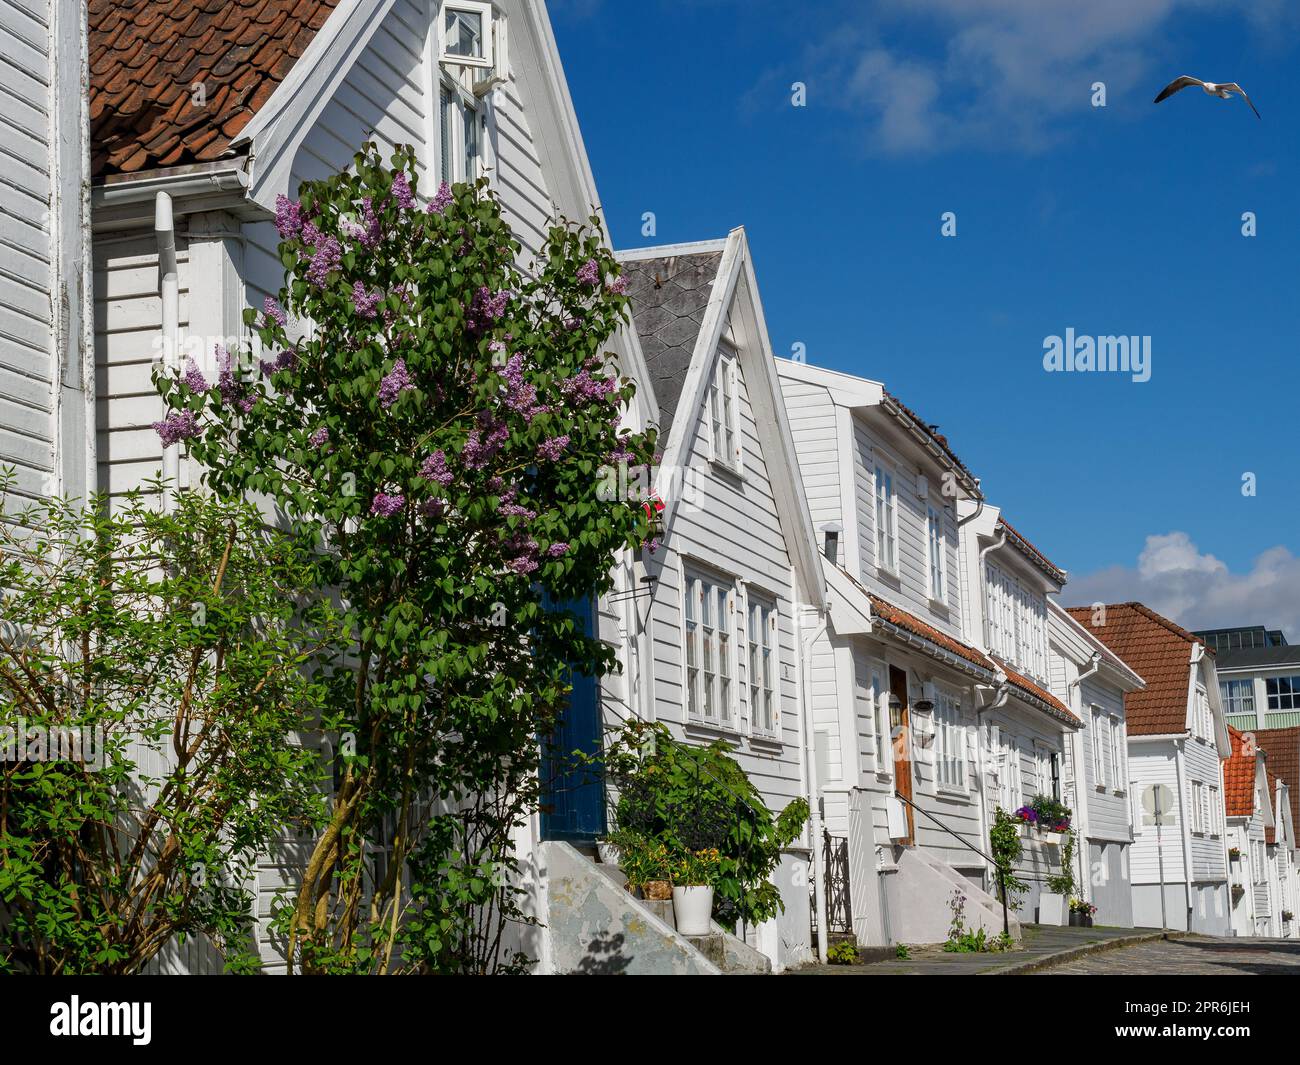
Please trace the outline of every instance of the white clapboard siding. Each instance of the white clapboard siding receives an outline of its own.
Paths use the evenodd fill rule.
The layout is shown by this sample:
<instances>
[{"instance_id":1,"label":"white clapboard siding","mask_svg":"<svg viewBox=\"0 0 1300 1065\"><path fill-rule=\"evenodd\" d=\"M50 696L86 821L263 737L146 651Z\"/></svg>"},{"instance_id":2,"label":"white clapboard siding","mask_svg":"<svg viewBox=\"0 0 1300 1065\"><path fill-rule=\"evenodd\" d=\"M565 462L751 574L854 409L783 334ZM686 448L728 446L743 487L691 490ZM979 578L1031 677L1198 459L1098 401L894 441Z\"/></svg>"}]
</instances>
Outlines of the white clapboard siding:
<instances>
[{"instance_id":1,"label":"white clapboard siding","mask_svg":"<svg viewBox=\"0 0 1300 1065\"><path fill-rule=\"evenodd\" d=\"M94 250L95 368L97 387L97 438L98 490L110 496L110 505L120 505L122 495L161 473L163 466L163 447L151 425L164 417L163 403L152 382L152 370L161 353L161 304L156 241L151 233L97 237ZM183 332L189 323L189 255L184 237L177 235L177 253L180 291L179 322ZM205 356L204 366L211 376L211 359Z\"/></svg>"},{"instance_id":2,"label":"white clapboard siding","mask_svg":"<svg viewBox=\"0 0 1300 1065\"><path fill-rule=\"evenodd\" d=\"M1182 834L1184 830L1182 819L1187 810L1186 798L1174 812L1174 823L1163 827L1158 834L1155 826L1143 823L1140 803L1145 788L1158 784L1168 787L1170 795L1177 796L1179 792L1175 750L1172 742L1130 744L1130 773L1135 793L1135 836L1131 859L1131 879L1133 884L1154 884L1160 882L1160 857L1163 852L1164 883L1180 883L1184 877ZM1157 847L1158 840L1164 844Z\"/></svg>"},{"instance_id":3,"label":"white clapboard siding","mask_svg":"<svg viewBox=\"0 0 1300 1065\"><path fill-rule=\"evenodd\" d=\"M823 540L822 531L828 525L841 526L839 563L844 561L843 517L840 492L841 478L837 445L837 411L825 387L797 379L783 374L780 380L813 527L817 533L819 545Z\"/></svg>"},{"instance_id":4,"label":"white clapboard siding","mask_svg":"<svg viewBox=\"0 0 1300 1065\"><path fill-rule=\"evenodd\" d=\"M0 0L0 466L15 469L17 495L31 499L54 490L56 427L54 401L56 361L53 345L52 293L55 255L50 224L53 190L51 177L52 123L52 65L49 43L52 0Z\"/></svg>"},{"instance_id":5,"label":"white clapboard siding","mask_svg":"<svg viewBox=\"0 0 1300 1065\"><path fill-rule=\"evenodd\" d=\"M1109 716L1116 715L1122 724L1124 720L1123 693L1099 679L1095 674L1082 683L1084 770L1090 838L1127 842L1130 835L1130 814L1132 802L1127 780L1117 784L1112 781L1104 791L1098 791L1092 744L1101 742L1101 763L1109 771L1112 755ZM1105 727L1095 730L1090 708L1094 705L1100 707L1105 715Z\"/></svg>"},{"instance_id":6,"label":"white clapboard siding","mask_svg":"<svg viewBox=\"0 0 1300 1065\"><path fill-rule=\"evenodd\" d=\"M790 558L778 516L743 373L738 368L740 433L742 437L744 481L713 472L701 410L690 411L692 422L682 464L697 474L702 503L696 507L681 503L664 550L664 562L654 596L653 616L656 717L680 737L710 738L687 725L683 683L681 566L683 558L698 560L723 577L740 578L775 601L778 613L780 719L779 742L750 737L748 695L744 646L746 624L739 608L732 614L731 629L737 696L732 712L739 715L739 732L730 736L738 745L735 756L771 809L778 810L800 794L800 721L797 713L796 666L790 586Z\"/></svg>"},{"instance_id":7,"label":"white clapboard siding","mask_svg":"<svg viewBox=\"0 0 1300 1065\"><path fill-rule=\"evenodd\" d=\"M1184 777L1185 801L1190 802L1190 782L1201 781L1206 788L1216 788L1220 803L1224 802L1222 767L1215 745L1189 736L1184 745L1185 772ZM1222 839L1207 830L1203 833L1193 833L1190 838L1192 882L1223 881L1227 876Z\"/></svg>"}]
</instances>

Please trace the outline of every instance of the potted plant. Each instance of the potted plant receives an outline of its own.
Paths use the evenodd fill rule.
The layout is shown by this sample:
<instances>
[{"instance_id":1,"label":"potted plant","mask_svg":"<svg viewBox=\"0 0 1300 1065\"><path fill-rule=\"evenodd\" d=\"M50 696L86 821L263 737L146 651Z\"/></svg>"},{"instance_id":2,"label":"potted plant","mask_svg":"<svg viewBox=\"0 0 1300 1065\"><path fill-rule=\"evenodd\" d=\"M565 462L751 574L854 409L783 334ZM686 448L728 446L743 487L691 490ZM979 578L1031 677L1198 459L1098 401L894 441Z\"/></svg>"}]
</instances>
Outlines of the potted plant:
<instances>
[{"instance_id":1,"label":"potted plant","mask_svg":"<svg viewBox=\"0 0 1300 1065\"><path fill-rule=\"evenodd\" d=\"M672 896L676 928L682 935L695 936L706 935L710 933L715 881L720 873L721 857L718 849L709 848L696 851L687 851L680 854L674 862Z\"/></svg>"},{"instance_id":2,"label":"potted plant","mask_svg":"<svg viewBox=\"0 0 1300 1065\"><path fill-rule=\"evenodd\" d=\"M1241 853L1240 848L1234 846L1228 849L1228 856L1230 861L1239 861L1241 857Z\"/></svg>"},{"instance_id":3,"label":"potted plant","mask_svg":"<svg viewBox=\"0 0 1300 1065\"><path fill-rule=\"evenodd\" d=\"M1037 812L1030 806L1026 805L1017 809L1011 816L1020 824L1020 838L1028 838L1037 822L1038 818Z\"/></svg>"},{"instance_id":4,"label":"potted plant","mask_svg":"<svg viewBox=\"0 0 1300 1065\"><path fill-rule=\"evenodd\" d=\"M1231 891L1232 903L1234 906L1238 904L1245 893L1245 888L1243 884L1234 883L1231 887Z\"/></svg>"},{"instance_id":5,"label":"potted plant","mask_svg":"<svg viewBox=\"0 0 1300 1065\"><path fill-rule=\"evenodd\" d=\"M620 830L611 836L611 841L620 851L619 865L627 878L627 890L634 892L639 890L646 899L662 901L672 898L671 881L671 859L667 847L659 840L628 830Z\"/></svg>"},{"instance_id":6,"label":"potted plant","mask_svg":"<svg viewBox=\"0 0 1300 1065\"><path fill-rule=\"evenodd\" d=\"M1034 814L1033 822L1045 841L1050 844L1060 844L1063 835L1069 831L1072 811L1057 799L1042 795L1036 795L1028 807Z\"/></svg>"},{"instance_id":7,"label":"potted plant","mask_svg":"<svg viewBox=\"0 0 1300 1065\"><path fill-rule=\"evenodd\" d=\"M1073 927L1092 927L1097 907L1080 898L1071 898L1069 904L1070 912L1069 925Z\"/></svg>"},{"instance_id":8,"label":"potted plant","mask_svg":"<svg viewBox=\"0 0 1300 1065\"><path fill-rule=\"evenodd\" d=\"M1283 910L1281 914L1282 921L1285 923L1290 923L1293 919L1293 913L1289 910Z\"/></svg>"}]
</instances>

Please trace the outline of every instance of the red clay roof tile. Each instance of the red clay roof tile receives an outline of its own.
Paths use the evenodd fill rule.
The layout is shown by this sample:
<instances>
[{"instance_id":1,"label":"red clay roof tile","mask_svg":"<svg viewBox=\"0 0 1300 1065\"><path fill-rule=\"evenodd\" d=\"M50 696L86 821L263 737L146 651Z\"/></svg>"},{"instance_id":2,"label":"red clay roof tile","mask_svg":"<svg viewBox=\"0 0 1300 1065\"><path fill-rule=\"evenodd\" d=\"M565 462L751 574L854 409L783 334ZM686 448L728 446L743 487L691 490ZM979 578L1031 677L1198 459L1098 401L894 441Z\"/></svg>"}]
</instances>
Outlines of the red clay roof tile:
<instances>
[{"instance_id":1,"label":"red clay roof tile","mask_svg":"<svg viewBox=\"0 0 1300 1065\"><path fill-rule=\"evenodd\" d=\"M1254 814L1257 749L1247 741L1242 732L1229 725L1229 734L1231 742L1231 754L1223 765L1226 815L1230 817L1250 817Z\"/></svg>"},{"instance_id":2,"label":"red clay roof tile","mask_svg":"<svg viewBox=\"0 0 1300 1065\"><path fill-rule=\"evenodd\" d=\"M93 176L221 158L258 108L262 107L341 0L89 0L90 121ZM202 81L208 97L202 108L190 102L194 84ZM222 91L232 85L239 91Z\"/></svg>"},{"instance_id":3,"label":"red clay roof tile","mask_svg":"<svg viewBox=\"0 0 1300 1065\"><path fill-rule=\"evenodd\" d=\"M1256 744L1266 752L1268 769L1273 772L1287 785L1289 806L1291 810L1293 826L1300 827L1300 725L1286 728L1254 730Z\"/></svg>"}]
</instances>

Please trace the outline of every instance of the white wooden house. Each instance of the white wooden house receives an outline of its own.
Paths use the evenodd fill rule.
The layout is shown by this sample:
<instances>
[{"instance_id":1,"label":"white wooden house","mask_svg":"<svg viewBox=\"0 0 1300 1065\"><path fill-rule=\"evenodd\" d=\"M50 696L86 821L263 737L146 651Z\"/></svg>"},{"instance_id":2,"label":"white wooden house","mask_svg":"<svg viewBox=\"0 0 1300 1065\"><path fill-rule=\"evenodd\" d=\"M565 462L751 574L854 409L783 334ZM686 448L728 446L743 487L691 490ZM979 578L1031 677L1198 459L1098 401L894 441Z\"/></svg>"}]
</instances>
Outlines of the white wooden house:
<instances>
[{"instance_id":1,"label":"white wooden house","mask_svg":"<svg viewBox=\"0 0 1300 1065\"><path fill-rule=\"evenodd\" d=\"M983 499L976 480L943 439L879 383L795 362L777 360L828 585L829 625L813 649L811 697L817 770L829 833L849 850L852 928L861 943L930 942L946 939L954 890L967 895L967 924L1000 933L1004 925L988 856L988 828L997 806L1010 811L1058 787L1064 739L1079 722L1047 688L1046 594L1059 589L1063 575L1010 529ZM1060 869L1059 853L1032 836L1021 871L1032 883L1020 914L1030 919L1042 878ZM981 566L990 551L999 549L1002 581L986 590Z\"/></svg>"},{"instance_id":2,"label":"white wooden house","mask_svg":"<svg viewBox=\"0 0 1300 1065\"><path fill-rule=\"evenodd\" d=\"M257 307L283 283L273 218L277 195L296 196L300 183L344 169L366 138L377 141L386 156L398 143L414 145L426 195L447 181L489 177L528 262L541 250L551 221L599 215L599 203L544 3L539 0L497 0L493 4L450 0L256 0L214 12L184 0L120 4L91 0L89 25L94 270L95 432L81 453L110 499L158 474L197 484L197 473L174 448L165 452L151 426L163 414L150 371L167 353L192 354L209 369L215 344L233 345L246 336L242 310ZM624 424L639 430L659 416L635 332L627 329L614 343L620 370L639 385ZM542 819L535 817L517 834L533 905L543 919L547 901ZM267 856L258 869L259 920L300 863L300 843L287 839L280 853ZM603 639L622 647L624 610L613 596L597 605L591 621ZM195 948L164 956L161 968L195 972L217 964ZM529 930L517 946L546 961L545 926ZM284 970L277 943L262 946L268 972ZM634 580L638 559L619 563L620 581ZM611 681L609 699L623 698Z\"/></svg>"},{"instance_id":3,"label":"white wooden house","mask_svg":"<svg viewBox=\"0 0 1300 1065\"><path fill-rule=\"evenodd\" d=\"M1231 751L1212 655L1200 639L1138 602L1069 608L1071 615L1143 677L1147 688L1125 695L1134 832L1130 866L1134 925L1183 929L1225 935L1231 926L1227 863L1226 809L1222 762Z\"/></svg>"},{"instance_id":4,"label":"white wooden house","mask_svg":"<svg viewBox=\"0 0 1300 1065\"><path fill-rule=\"evenodd\" d=\"M644 557L640 575L648 594L624 596L624 672L607 680L606 716L630 715L667 725L675 736L688 743L726 742L773 812L809 793L804 678L806 649L825 609L823 577L745 231L738 227L723 240L621 252L636 329L659 408L657 422L662 453L653 486L664 503L662 544ZM810 957L808 864L816 843L815 827L786 855L776 877L786 912L750 937L779 969Z\"/></svg>"},{"instance_id":5,"label":"white wooden house","mask_svg":"<svg viewBox=\"0 0 1300 1065\"><path fill-rule=\"evenodd\" d=\"M1255 745L1253 737L1229 726L1231 754L1224 764L1232 934L1239 936L1272 936L1275 920L1281 922L1275 882L1276 865L1274 856L1269 855L1266 837L1273 835L1276 824L1264 751Z\"/></svg>"},{"instance_id":6,"label":"white wooden house","mask_svg":"<svg viewBox=\"0 0 1300 1065\"><path fill-rule=\"evenodd\" d=\"M1053 600L1049 604L1049 652L1052 690L1069 705L1083 725L1066 745L1063 790L1077 836L1074 876L1077 896L1096 906L1095 922L1109 926L1133 927L1131 868L1133 833L1133 806L1129 771L1125 695L1142 689L1145 683L1127 664Z\"/></svg>"},{"instance_id":7,"label":"white wooden house","mask_svg":"<svg viewBox=\"0 0 1300 1065\"><path fill-rule=\"evenodd\" d=\"M3 130L4 177L0 182L0 467L15 471L11 508L46 495L85 497L94 486L90 478L94 395L90 337L88 205L84 199L88 165L86 115L83 90L86 62L86 6L73 0L28 0L0 5L0 126Z\"/></svg>"}]
</instances>

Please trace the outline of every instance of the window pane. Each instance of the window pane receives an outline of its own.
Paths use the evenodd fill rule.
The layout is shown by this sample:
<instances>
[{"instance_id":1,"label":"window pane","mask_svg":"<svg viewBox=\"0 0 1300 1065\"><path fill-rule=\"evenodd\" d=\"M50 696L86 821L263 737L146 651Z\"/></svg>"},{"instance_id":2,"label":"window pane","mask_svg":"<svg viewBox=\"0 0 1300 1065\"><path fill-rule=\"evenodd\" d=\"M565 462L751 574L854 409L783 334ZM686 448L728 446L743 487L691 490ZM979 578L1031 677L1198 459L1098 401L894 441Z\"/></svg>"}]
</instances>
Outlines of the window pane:
<instances>
[{"instance_id":1,"label":"window pane","mask_svg":"<svg viewBox=\"0 0 1300 1065\"><path fill-rule=\"evenodd\" d=\"M478 177L479 136L479 118L476 110L466 105L463 110L465 172L465 179L470 182Z\"/></svg>"},{"instance_id":2,"label":"window pane","mask_svg":"<svg viewBox=\"0 0 1300 1065\"><path fill-rule=\"evenodd\" d=\"M483 58L482 17L477 13L449 9L446 13L445 26L445 52L449 55Z\"/></svg>"},{"instance_id":3,"label":"window pane","mask_svg":"<svg viewBox=\"0 0 1300 1065\"><path fill-rule=\"evenodd\" d=\"M453 95L449 89L442 85L440 96L441 181L450 184L455 181L451 149L452 139L451 130L454 112L453 105Z\"/></svg>"}]
</instances>

